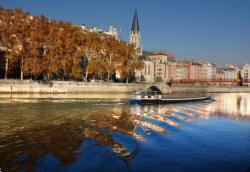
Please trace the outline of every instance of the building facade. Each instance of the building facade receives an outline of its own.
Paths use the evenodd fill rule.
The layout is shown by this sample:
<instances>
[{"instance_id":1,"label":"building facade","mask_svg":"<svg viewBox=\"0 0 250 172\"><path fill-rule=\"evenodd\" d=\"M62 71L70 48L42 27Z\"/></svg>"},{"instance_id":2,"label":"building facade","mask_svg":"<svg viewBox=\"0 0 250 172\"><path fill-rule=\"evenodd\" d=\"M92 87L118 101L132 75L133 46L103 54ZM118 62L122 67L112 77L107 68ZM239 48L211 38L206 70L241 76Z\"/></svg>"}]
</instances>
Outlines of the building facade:
<instances>
[{"instance_id":1,"label":"building facade","mask_svg":"<svg viewBox=\"0 0 250 172\"><path fill-rule=\"evenodd\" d=\"M189 72L189 63L186 63L186 61L180 61L176 62L175 72L175 76L174 79L177 81L181 81L179 82L186 80L188 80Z\"/></svg>"},{"instance_id":2,"label":"building facade","mask_svg":"<svg viewBox=\"0 0 250 172\"><path fill-rule=\"evenodd\" d=\"M120 36L118 31L116 27L113 26L109 26L109 30L108 31L104 31L103 28L92 27L88 27L84 24L80 25L80 27L83 31L88 32L94 32L102 34L104 36L109 36L113 37L117 40L120 40Z\"/></svg>"},{"instance_id":3,"label":"building facade","mask_svg":"<svg viewBox=\"0 0 250 172\"><path fill-rule=\"evenodd\" d=\"M142 81L147 83L160 82L167 82L175 77L175 62L171 53L165 51L153 52L147 52L145 50L141 56L139 56L139 60L142 60L144 63L144 68L141 70L136 72L135 76L137 81Z\"/></svg>"},{"instance_id":4,"label":"building facade","mask_svg":"<svg viewBox=\"0 0 250 172\"><path fill-rule=\"evenodd\" d=\"M106 32L103 33L111 36L113 36L116 40L120 40L119 32L116 30L118 29L112 26L109 26L109 30Z\"/></svg>"},{"instance_id":5,"label":"building facade","mask_svg":"<svg viewBox=\"0 0 250 172\"><path fill-rule=\"evenodd\" d=\"M223 81L228 82L233 82L237 80L238 74L237 76L238 72L238 71L236 67L232 65L226 65L218 67L218 70L222 72L223 72L224 76Z\"/></svg>"},{"instance_id":6,"label":"building facade","mask_svg":"<svg viewBox=\"0 0 250 172\"><path fill-rule=\"evenodd\" d=\"M173 68L174 67L172 63L173 61L174 63L173 55L170 53L166 51L159 51L157 52L152 52L149 54L149 58L154 62L154 80L157 82L167 82L171 79L171 75L170 66Z\"/></svg>"},{"instance_id":7,"label":"building facade","mask_svg":"<svg viewBox=\"0 0 250 172\"><path fill-rule=\"evenodd\" d=\"M216 65L211 63L207 63L207 80L208 82L213 81L217 80L216 79Z\"/></svg>"},{"instance_id":8,"label":"building facade","mask_svg":"<svg viewBox=\"0 0 250 172\"><path fill-rule=\"evenodd\" d=\"M198 62L194 61L192 61L191 63L190 61L189 72L189 80L199 81L201 78L202 64Z\"/></svg>"},{"instance_id":9,"label":"building facade","mask_svg":"<svg viewBox=\"0 0 250 172\"><path fill-rule=\"evenodd\" d=\"M243 85L246 86L250 86L250 64L245 64L242 69L242 73Z\"/></svg>"},{"instance_id":10,"label":"building facade","mask_svg":"<svg viewBox=\"0 0 250 172\"><path fill-rule=\"evenodd\" d=\"M136 70L135 73L136 80L137 82L154 83L154 63L149 57L144 54L140 56L139 55L139 60L142 60L144 63L144 67L143 69L139 71L140 70Z\"/></svg>"}]
</instances>

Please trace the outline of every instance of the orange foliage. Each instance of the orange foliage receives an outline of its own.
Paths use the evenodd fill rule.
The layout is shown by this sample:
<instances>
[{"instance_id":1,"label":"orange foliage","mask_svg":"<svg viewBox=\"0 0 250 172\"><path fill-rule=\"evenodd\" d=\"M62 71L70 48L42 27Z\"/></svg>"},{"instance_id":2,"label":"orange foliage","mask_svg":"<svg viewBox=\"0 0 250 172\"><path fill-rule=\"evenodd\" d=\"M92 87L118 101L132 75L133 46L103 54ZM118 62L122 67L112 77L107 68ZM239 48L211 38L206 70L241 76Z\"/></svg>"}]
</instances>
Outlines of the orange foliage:
<instances>
[{"instance_id":1,"label":"orange foliage","mask_svg":"<svg viewBox=\"0 0 250 172\"><path fill-rule=\"evenodd\" d=\"M111 37L98 33L92 33L84 31L79 27L62 21L52 21L43 16L31 16L19 9L15 10L0 8L0 43L8 49L8 56L10 63L19 62L21 70L26 77L53 76L58 79L73 79L80 79L83 77L83 73L87 73L98 78L102 78L107 75L111 75L118 71L125 77L134 71L143 67L142 62L138 61L136 57L137 52L134 47L123 42L118 41ZM84 56L88 58L88 65L83 69L79 66L80 58Z\"/></svg>"}]
</instances>

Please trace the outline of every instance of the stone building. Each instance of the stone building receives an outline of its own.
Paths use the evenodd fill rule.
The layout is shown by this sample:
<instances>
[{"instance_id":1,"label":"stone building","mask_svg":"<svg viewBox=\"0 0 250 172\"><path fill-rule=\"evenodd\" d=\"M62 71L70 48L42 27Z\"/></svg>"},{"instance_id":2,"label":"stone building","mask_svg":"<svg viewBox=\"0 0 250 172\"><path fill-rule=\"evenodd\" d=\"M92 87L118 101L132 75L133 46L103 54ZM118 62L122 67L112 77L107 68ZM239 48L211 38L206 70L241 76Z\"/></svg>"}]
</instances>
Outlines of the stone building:
<instances>
[{"instance_id":1,"label":"stone building","mask_svg":"<svg viewBox=\"0 0 250 172\"><path fill-rule=\"evenodd\" d=\"M202 79L203 74L202 69L203 65L200 63L196 61L192 61L190 64L189 71L189 78L190 80L194 80L198 81Z\"/></svg>"},{"instance_id":2,"label":"stone building","mask_svg":"<svg viewBox=\"0 0 250 172\"><path fill-rule=\"evenodd\" d=\"M164 51L154 52L150 52L144 51L140 57L138 58L144 62L144 68L140 71L136 71L136 75L137 81L145 80L143 81L149 83L156 82L167 82L175 77L175 62L172 54L168 52Z\"/></svg>"},{"instance_id":3,"label":"stone building","mask_svg":"<svg viewBox=\"0 0 250 172\"><path fill-rule=\"evenodd\" d=\"M238 75L238 71L236 67L232 65L226 65L218 67L218 70L222 72L223 72L224 76L223 80L227 82L233 82L237 80Z\"/></svg>"},{"instance_id":4,"label":"stone building","mask_svg":"<svg viewBox=\"0 0 250 172\"><path fill-rule=\"evenodd\" d=\"M116 40L120 40L119 32L116 30L118 29L112 26L109 26L109 30L106 32L103 33L111 36L113 36Z\"/></svg>"},{"instance_id":5,"label":"stone building","mask_svg":"<svg viewBox=\"0 0 250 172\"><path fill-rule=\"evenodd\" d=\"M120 40L120 36L118 31L116 27L112 26L109 26L109 30L107 31L103 30L102 26L101 28L93 27L88 27L84 24L81 24L80 27L84 32L94 32L102 34L102 36L107 37L105 36L110 36L115 38L116 40Z\"/></svg>"},{"instance_id":6,"label":"stone building","mask_svg":"<svg viewBox=\"0 0 250 172\"><path fill-rule=\"evenodd\" d=\"M177 81L180 81L187 80L189 75L189 64L184 61L178 61L177 63L176 61L175 75L174 79Z\"/></svg>"},{"instance_id":7,"label":"stone building","mask_svg":"<svg viewBox=\"0 0 250 172\"><path fill-rule=\"evenodd\" d=\"M244 86L250 86L250 64L245 64L242 69L242 73L243 83Z\"/></svg>"},{"instance_id":8,"label":"stone building","mask_svg":"<svg viewBox=\"0 0 250 172\"><path fill-rule=\"evenodd\" d=\"M154 83L154 62L148 57L146 53L142 53L144 54L139 56L139 60L142 60L144 63L144 67L143 69L139 71L137 70L135 73L135 75L137 82Z\"/></svg>"},{"instance_id":9,"label":"stone building","mask_svg":"<svg viewBox=\"0 0 250 172\"><path fill-rule=\"evenodd\" d=\"M207 81L212 81L216 80L216 65L212 63L209 63L208 61L207 66Z\"/></svg>"},{"instance_id":10,"label":"stone building","mask_svg":"<svg viewBox=\"0 0 250 172\"><path fill-rule=\"evenodd\" d=\"M175 61L172 54L166 51L155 51L157 52L152 52L149 54L149 58L154 62L154 80L157 82L167 82L172 78L169 66L174 67L174 66L170 64Z\"/></svg>"}]
</instances>

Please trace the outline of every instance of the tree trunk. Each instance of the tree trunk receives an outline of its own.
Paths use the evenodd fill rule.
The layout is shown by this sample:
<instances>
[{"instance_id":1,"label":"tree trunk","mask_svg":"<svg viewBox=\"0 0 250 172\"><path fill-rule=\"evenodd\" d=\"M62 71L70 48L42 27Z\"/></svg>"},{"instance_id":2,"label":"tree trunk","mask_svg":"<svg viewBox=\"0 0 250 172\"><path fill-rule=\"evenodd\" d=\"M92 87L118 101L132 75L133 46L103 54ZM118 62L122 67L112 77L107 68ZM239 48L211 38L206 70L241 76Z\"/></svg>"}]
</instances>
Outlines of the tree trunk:
<instances>
[{"instance_id":1,"label":"tree trunk","mask_svg":"<svg viewBox=\"0 0 250 172\"><path fill-rule=\"evenodd\" d=\"M7 79L8 73L8 62L9 60L7 56L6 58L5 71L5 79Z\"/></svg>"},{"instance_id":2,"label":"tree trunk","mask_svg":"<svg viewBox=\"0 0 250 172\"><path fill-rule=\"evenodd\" d=\"M86 74L85 75L86 81L88 81L88 70L86 70Z\"/></svg>"},{"instance_id":3,"label":"tree trunk","mask_svg":"<svg viewBox=\"0 0 250 172\"><path fill-rule=\"evenodd\" d=\"M50 75L51 74L47 73L47 80L50 81Z\"/></svg>"},{"instance_id":4,"label":"tree trunk","mask_svg":"<svg viewBox=\"0 0 250 172\"><path fill-rule=\"evenodd\" d=\"M20 74L20 79L23 80L23 58L22 56L21 63L21 68L20 71L21 69Z\"/></svg>"},{"instance_id":5,"label":"tree trunk","mask_svg":"<svg viewBox=\"0 0 250 172\"><path fill-rule=\"evenodd\" d=\"M109 57L109 63L108 76L108 82L110 79L110 68L112 59L111 58L111 54Z\"/></svg>"}]
</instances>

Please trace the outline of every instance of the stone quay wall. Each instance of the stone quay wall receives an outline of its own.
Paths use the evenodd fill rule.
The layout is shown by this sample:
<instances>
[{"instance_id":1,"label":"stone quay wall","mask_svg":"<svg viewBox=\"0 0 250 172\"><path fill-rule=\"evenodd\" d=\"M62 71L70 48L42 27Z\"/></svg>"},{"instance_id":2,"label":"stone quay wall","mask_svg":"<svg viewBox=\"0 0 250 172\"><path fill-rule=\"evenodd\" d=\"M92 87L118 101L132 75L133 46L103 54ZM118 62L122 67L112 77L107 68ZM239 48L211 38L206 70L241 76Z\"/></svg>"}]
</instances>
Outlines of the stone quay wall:
<instances>
[{"instance_id":1,"label":"stone quay wall","mask_svg":"<svg viewBox=\"0 0 250 172\"><path fill-rule=\"evenodd\" d=\"M127 93L132 92L142 87L141 84L137 84L115 83L97 82L91 83L93 82L85 82L63 81L59 81L43 82L28 80L22 80L24 81L16 80L0 80L0 92L3 93L57 93Z\"/></svg>"},{"instance_id":2,"label":"stone quay wall","mask_svg":"<svg viewBox=\"0 0 250 172\"><path fill-rule=\"evenodd\" d=\"M203 86L173 86L169 87L169 86L163 83L150 84L132 83L119 83L97 82L87 82L65 81L56 81L46 82L27 80L0 80L0 93L103 93L107 94L112 93L130 93L140 89L144 89L153 85L158 87L164 94L177 93L200 93L207 92L211 93L240 92L246 92L250 93L250 87L221 87L215 86L211 87L211 86L207 87Z\"/></svg>"},{"instance_id":3,"label":"stone quay wall","mask_svg":"<svg viewBox=\"0 0 250 172\"><path fill-rule=\"evenodd\" d=\"M212 93L250 93L250 87L210 87L212 86L208 87L207 92Z\"/></svg>"}]
</instances>

